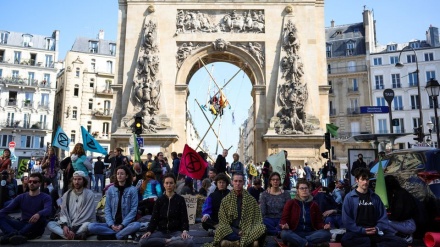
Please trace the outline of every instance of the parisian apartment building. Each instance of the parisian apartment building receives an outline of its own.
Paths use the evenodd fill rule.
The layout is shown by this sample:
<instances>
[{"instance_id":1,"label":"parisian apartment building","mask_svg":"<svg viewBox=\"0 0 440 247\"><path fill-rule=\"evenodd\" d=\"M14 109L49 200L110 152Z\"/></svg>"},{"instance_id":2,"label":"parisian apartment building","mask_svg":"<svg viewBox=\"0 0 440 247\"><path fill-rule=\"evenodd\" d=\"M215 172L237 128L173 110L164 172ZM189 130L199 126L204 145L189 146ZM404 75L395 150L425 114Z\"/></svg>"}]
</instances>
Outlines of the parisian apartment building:
<instances>
[{"instance_id":1,"label":"parisian apartment building","mask_svg":"<svg viewBox=\"0 0 440 247\"><path fill-rule=\"evenodd\" d=\"M427 135L423 143L437 148L438 142L436 132L435 122L434 104L431 97L429 97L425 88L429 80L433 79L437 80L440 73L440 51L439 32L437 27L430 26L425 34L426 38L423 40L414 39L404 43L390 43L376 48L376 52L372 53L370 57L370 71L372 98L374 106L388 106L383 94L384 89L390 89L394 91L394 98L392 102L391 108L393 123L390 119L388 114L374 114L375 133L381 134L394 133L411 133L395 140L398 149L411 147L415 142L413 133L415 128L422 127L423 133ZM421 104L419 106L419 96Z\"/></svg>"},{"instance_id":2,"label":"parisian apartment building","mask_svg":"<svg viewBox=\"0 0 440 247\"><path fill-rule=\"evenodd\" d=\"M51 141L53 129L53 119L56 84L58 53L59 31L54 31L46 35L25 33L8 30L0 30L0 149L11 148L14 154L12 158L14 167L23 159L29 159L33 157L42 157Z\"/></svg>"},{"instance_id":3,"label":"parisian apartment building","mask_svg":"<svg viewBox=\"0 0 440 247\"><path fill-rule=\"evenodd\" d=\"M56 78L57 82L54 121L54 129L56 129L59 125L71 140L70 147L71 151L75 144L83 142L81 134L81 125L107 150L110 150L110 145L112 125L112 118L115 102L115 94L114 85L116 57L116 41L104 40L104 31L100 30L96 38L90 37L78 37L75 41L71 49L67 53L65 57L63 68L58 74ZM69 156L66 151L60 150L60 157Z\"/></svg>"}]
</instances>

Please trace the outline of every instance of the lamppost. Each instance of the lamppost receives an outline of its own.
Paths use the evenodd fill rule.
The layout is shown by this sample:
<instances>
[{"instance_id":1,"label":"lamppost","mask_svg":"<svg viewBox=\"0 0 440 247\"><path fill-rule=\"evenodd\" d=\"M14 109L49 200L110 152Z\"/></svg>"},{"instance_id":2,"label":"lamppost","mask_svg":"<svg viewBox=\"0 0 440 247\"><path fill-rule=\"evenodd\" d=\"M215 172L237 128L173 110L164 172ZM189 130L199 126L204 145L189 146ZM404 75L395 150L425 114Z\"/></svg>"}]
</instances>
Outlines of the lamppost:
<instances>
[{"instance_id":1,"label":"lamppost","mask_svg":"<svg viewBox=\"0 0 440 247\"><path fill-rule=\"evenodd\" d=\"M400 68L401 68L405 65L404 64L400 62L400 57L401 59L402 52L408 49L412 50L414 53L416 65L416 69L415 73L417 74L417 84L418 98L417 102L419 110L420 119L420 123L418 127L420 126L421 128L421 133L424 133L423 128L423 118L422 109L421 92L419 76L419 69L417 55L414 49L410 46L406 46L400 51L398 61L395 65L395 67Z\"/></svg>"},{"instance_id":2,"label":"lamppost","mask_svg":"<svg viewBox=\"0 0 440 247\"><path fill-rule=\"evenodd\" d=\"M439 130L439 121L437 112L438 104L438 98L440 91L440 85L438 81L432 78L427 82L427 84L425 88L429 96L432 97L433 102L434 106L435 120L436 133L437 141L437 147L440 140L439 135L440 135Z\"/></svg>"}]
</instances>

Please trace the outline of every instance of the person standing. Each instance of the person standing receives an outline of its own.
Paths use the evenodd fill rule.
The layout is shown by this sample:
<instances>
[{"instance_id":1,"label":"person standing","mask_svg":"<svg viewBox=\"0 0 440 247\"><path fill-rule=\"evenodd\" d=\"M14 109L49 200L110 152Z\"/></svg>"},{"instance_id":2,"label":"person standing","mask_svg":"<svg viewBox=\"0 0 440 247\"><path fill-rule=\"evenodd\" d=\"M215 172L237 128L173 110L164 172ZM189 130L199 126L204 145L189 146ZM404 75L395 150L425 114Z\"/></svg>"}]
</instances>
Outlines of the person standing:
<instances>
[{"instance_id":1,"label":"person standing","mask_svg":"<svg viewBox=\"0 0 440 247\"><path fill-rule=\"evenodd\" d=\"M138 196L137 189L132 184L133 179L132 174L127 166L122 165L116 169L116 183L108 189L106 193L105 212L105 217L106 223L90 223L88 227L89 234L98 234L98 240L112 240L116 239L120 240L136 232L140 229L140 223L134 221L137 213L138 201Z\"/></svg>"},{"instance_id":2,"label":"person standing","mask_svg":"<svg viewBox=\"0 0 440 247\"><path fill-rule=\"evenodd\" d=\"M172 171L175 177L177 178L179 172L180 164L180 160L177 156L177 153L176 152L172 152L171 154L172 160L172 165L173 163L172 170Z\"/></svg>"},{"instance_id":3,"label":"person standing","mask_svg":"<svg viewBox=\"0 0 440 247\"><path fill-rule=\"evenodd\" d=\"M220 173L225 173L225 175L227 170L226 167L226 158L228 154L228 149L224 149L221 155L218 155L215 163L214 167L216 170L218 175Z\"/></svg>"},{"instance_id":4,"label":"person standing","mask_svg":"<svg viewBox=\"0 0 440 247\"><path fill-rule=\"evenodd\" d=\"M369 189L370 171L366 168L362 167L355 170L355 179L358 185L358 187L347 194L343 203L342 212L342 219L346 232L341 240L342 246L347 247L357 247L384 246L403 247L408 245L406 241L394 235L394 231L390 228L385 207L378 195Z\"/></svg>"},{"instance_id":5,"label":"person standing","mask_svg":"<svg viewBox=\"0 0 440 247\"><path fill-rule=\"evenodd\" d=\"M291 188L290 173L291 175L291 164L289 160L287 159L288 155L288 153L285 149L284 151L286 164L285 167L285 177L283 183L283 189L286 190L290 190Z\"/></svg>"},{"instance_id":6,"label":"person standing","mask_svg":"<svg viewBox=\"0 0 440 247\"><path fill-rule=\"evenodd\" d=\"M85 151L82 143L77 143L71 153L71 163L74 171L83 171L86 175L87 173L87 178L89 178L88 173L89 175L89 171L93 169L92 164L85 154Z\"/></svg>"},{"instance_id":7,"label":"person standing","mask_svg":"<svg viewBox=\"0 0 440 247\"><path fill-rule=\"evenodd\" d=\"M9 243L17 245L26 243L28 239L35 239L43 234L47 223L46 218L50 216L52 212L52 201L49 195L40 192L40 187L44 177L38 173L32 173L29 178L29 192L19 195L6 207L0 210L0 229L4 235L0 239L0 244L5 245ZM17 210L21 210L21 219L18 220L8 217L8 214L13 213Z\"/></svg>"},{"instance_id":8,"label":"person standing","mask_svg":"<svg viewBox=\"0 0 440 247\"><path fill-rule=\"evenodd\" d=\"M85 240L87 237L87 231L88 225L93 219L95 210L94 201L94 193L89 189L87 189L87 182L88 184L87 175L82 171L76 171L73 175L71 186L71 189L63 195L61 209L59 219L58 221L50 221L47 226L51 233L50 238L53 239L81 240Z\"/></svg>"},{"instance_id":9,"label":"person standing","mask_svg":"<svg viewBox=\"0 0 440 247\"><path fill-rule=\"evenodd\" d=\"M244 168L243 164L239 161L239 157L238 153L234 153L233 156L233 162L231 163L230 174L233 175L236 173L240 173L243 174L244 172Z\"/></svg>"},{"instance_id":10,"label":"person standing","mask_svg":"<svg viewBox=\"0 0 440 247\"><path fill-rule=\"evenodd\" d=\"M310 182L311 180L312 182L312 171L308 165L307 161L306 163L305 161L304 170L306 180Z\"/></svg>"},{"instance_id":11,"label":"person standing","mask_svg":"<svg viewBox=\"0 0 440 247\"><path fill-rule=\"evenodd\" d=\"M176 179L173 174L165 174L163 180L164 182L165 194L156 201L150 223L147 228L147 232L143 234L138 246L145 247L149 246L156 247L170 246L173 247L192 247L194 244L192 239L188 232L189 230L189 224L186 203L184 198L174 192L176 184Z\"/></svg>"},{"instance_id":12,"label":"person standing","mask_svg":"<svg viewBox=\"0 0 440 247\"><path fill-rule=\"evenodd\" d=\"M11 165L11 158L10 160L11 153L9 149L4 149L3 154L0 158L0 173L5 170L6 170L10 169Z\"/></svg>"},{"instance_id":13,"label":"person standing","mask_svg":"<svg viewBox=\"0 0 440 247\"><path fill-rule=\"evenodd\" d=\"M47 151L47 154L44 158L42 162L42 168L44 172L44 176L49 179L52 185L54 190L58 190L59 186L58 181L58 175L59 167L60 167L58 158L55 154L55 151L53 147L49 147Z\"/></svg>"},{"instance_id":14,"label":"person standing","mask_svg":"<svg viewBox=\"0 0 440 247\"><path fill-rule=\"evenodd\" d=\"M324 224L322 215L318 205L313 199L313 197L310 193L310 183L304 179L298 179L296 189L297 189L297 193L294 199L289 200L284 207L281 219L280 224L282 230L281 235L282 240L292 245L301 247L313 245L314 246L329 246L328 242L330 241L331 235L329 231L331 225L327 224Z\"/></svg>"},{"instance_id":15,"label":"person standing","mask_svg":"<svg viewBox=\"0 0 440 247\"><path fill-rule=\"evenodd\" d=\"M355 176L355 171L359 168L367 168L367 164L363 161L363 156L360 152L358 155L358 159L354 162L353 163L351 170L351 175L354 176Z\"/></svg>"},{"instance_id":16,"label":"person standing","mask_svg":"<svg viewBox=\"0 0 440 247\"><path fill-rule=\"evenodd\" d=\"M170 172L170 168L168 164L165 162L163 153L162 152L158 152L156 157L155 159L151 170L155 173L156 179L158 182L162 184L163 182L162 178L166 173Z\"/></svg>"},{"instance_id":17,"label":"person standing","mask_svg":"<svg viewBox=\"0 0 440 247\"><path fill-rule=\"evenodd\" d=\"M105 171L105 166L103 162L102 163L102 158L103 157L99 156L94 164L94 170L95 182L94 191L99 192L103 190L105 186L105 175L104 177ZM98 182L100 182L101 188L102 189L99 189Z\"/></svg>"},{"instance_id":18,"label":"person standing","mask_svg":"<svg viewBox=\"0 0 440 247\"><path fill-rule=\"evenodd\" d=\"M104 162L106 163L110 163L110 176L115 174L116 170L116 168L122 165L124 165L124 160L126 160L126 157L122 155L123 149L119 147L116 148L104 157Z\"/></svg>"},{"instance_id":19,"label":"person standing","mask_svg":"<svg viewBox=\"0 0 440 247\"><path fill-rule=\"evenodd\" d=\"M215 233L213 242L204 246L208 247L221 246L263 246L265 238L265 227L262 220L261 210L255 200L247 191L243 189L244 181L244 175L236 172L232 177L233 191L231 192L222 200L219 211L219 223Z\"/></svg>"},{"instance_id":20,"label":"person standing","mask_svg":"<svg viewBox=\"0 0 440 247\"><path fill-rule=\"evenodd\" d=\"M148 171L145 175L144 179L140 180L139 181L136 186L136 187L139 191L140 196L141 200L138 205L138 209L141 210L143 215L150 214L152 214L154 205L156 200L162 195L162 188L159 182L155 180L155 176L153 172L152 171Z\"/></svg>"}]
</instances>

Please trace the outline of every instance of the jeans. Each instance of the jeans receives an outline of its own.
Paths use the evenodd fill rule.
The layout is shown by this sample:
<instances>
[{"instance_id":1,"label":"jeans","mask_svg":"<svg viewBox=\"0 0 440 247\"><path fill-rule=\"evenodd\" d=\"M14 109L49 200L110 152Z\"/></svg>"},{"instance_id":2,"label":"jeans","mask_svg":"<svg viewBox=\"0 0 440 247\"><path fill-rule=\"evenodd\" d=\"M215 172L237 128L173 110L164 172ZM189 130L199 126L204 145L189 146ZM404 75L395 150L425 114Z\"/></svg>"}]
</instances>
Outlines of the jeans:
<instances>
[{"instance_id":1,"label":"jeans","mask_svg":"<svg viewBox=\"0 0 440 247\"><path fill-rule=\"evenodd\" d=\"M306 246L307 243L316 244L325 242L329 242L331 238L331 233L327 230L319 230L307 232L287 230L283 230L281 233L281 237L283 241L289 243L290 245L302 247Z\"/></svg>"},{"instance_id":2,"label":"jeans","mask_svg":"<svg viewBox=\"0 0 440 247\"><path fill-rule=\"evenodd\" d=\"M112 228L105 223L90 223L88 226L88 230L90 234L101 235L110 235L115 234L116 238L120 240L129 235L137 232L140 228L140 223L138 222L133 222L126 226L121 230L119 232L115 232Z\"/></svg>"},{"instance_id":3,"label":"jeans","mask_svg":"<svg viewBox=\"0 0 440 247\"><path fill-rule=\"evenodd\" d=\"M40 217L40 219L35 223L29 223L24 221L20 221L13 219L9 217L4 217L6 218L0 218L0 229L6 236L21 235L25 236L29 239L33 239L42 235L43 235L47 223L44 217Z\"/></svg>"},{"instance_id":4,"label":"jeans","mask_svg":"<svg viewBox=\"0 0 440 247\"><path fill-rule=\"evenodd\" d=\"M103 190L105 186L104 185L104 174L96 174L94 175L95 177L95 183L94 190L99 192L100 190L99 191L98 181L100 181L101 187L101 191Z\"/></svg>"},{"instance_id":5,"label":"jeans","mask_svg":"<svg viewBox=\"0 0 440 247\"><path fill-rule=\"evenodd\" d=\"M51 221L47 224L47 228L52 232L65 239L67 239L64 235L64 234L63 230L58 222L54 221ZM88 225L90 223L83 223L75 233L76 234L78 234L82 232L87 231ZM70 229L72 228L70 227L69 227Z\"/></svg>"},{"instance_id":6,"label":"jeans","mask_svg":"<svg viewBox=\"0 0 440 247\"><path fill-rule=\"evenodd\" d=\"M382 236L376 235L370 235L362 234L351 232L346 232L343 236L341 240L342 246L347 247L368 247L372 246L383 247L407 247L408 243L405 240L390 233L386 233Z\"/></svg>"},{"instance_id":7,"label":"jeans","mask_svg":"<svg viewBox=\"0 0 440 247\"><path fill-rule=\"evenodd\" d=\"M402 221L389 221L389 225L391 228L397 232L403 233L404 234L409 235L415 232L416 230L416 225L414 220L412 219L408 219L410 220Z\"/></svg>"},{"instance_id":8,"label":"jeans","mask_svg":"<svg viewBox=\"0 0 440 247\"><path fill-rule=\"evenodd\" d=\"M142 239L140 240L139 245L139 246L144 247L161 247L165 246L180 247L191 247L194 245L192 237L185 240L181 238L182 231L176 231L168 233L165 233L161 231L154 231L148 238ZM167 244L166 243L167 238L168 239L172 240Z\"/></svg>"},{"instance_id":9,"label":"jeans","mask_svg":"<svg viewBox=\"0 0 440 247\"><path fill-rule=\"evenodd\" d=\"M280 219L281 218L270 218L264 217L263 219L263 223L266 227L266 231L267 235L276 235L279 233L277 232L281 232L281 229L279 225Z\"/></svg>"}]
</instances>

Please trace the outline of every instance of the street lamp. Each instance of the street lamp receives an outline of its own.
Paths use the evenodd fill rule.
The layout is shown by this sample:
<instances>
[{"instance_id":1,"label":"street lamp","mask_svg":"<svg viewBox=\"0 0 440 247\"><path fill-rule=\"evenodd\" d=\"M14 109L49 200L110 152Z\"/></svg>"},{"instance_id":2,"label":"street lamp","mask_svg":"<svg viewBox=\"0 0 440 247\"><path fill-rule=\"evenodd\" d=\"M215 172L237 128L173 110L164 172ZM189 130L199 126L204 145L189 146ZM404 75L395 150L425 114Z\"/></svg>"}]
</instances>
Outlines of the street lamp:
<instances>
[{"instance_id":1,"label":"street lamp","mask_svg":"<svg viewBox=\"0 0 440 247\"><path fill-rule=\"evenodd\" d=\"M417 74L417 83L418 99L417 103L419 108L420 122L419 126L422 128L422 133L424 133L423 128L423 118L422 109L421 92L419 76L419 69L417 55L414 49L410 46L406 46L400 51L398 61L395 65L395 67L400 68L404 67L404 64L400 62L400 59L403 51L409 49L413 51L415 56L416 68L415 74L416 72Z\"/></svg>"},{"instance_id":2,"label":"street lamp","mask_svg":"<svg viewBox=\"0 0 440 247\"><path fill-rule=\"evenodd\" d=\"M432 78L427 82L427 83L426 87L425 87L428 94L432 98L434 106L435 120L436 133L437 141L437 147L440 140L439 135L439 123L437 111L438 105L438 98L440 91L440 85L438 81Z\"/></svg>"}]
</instances>

